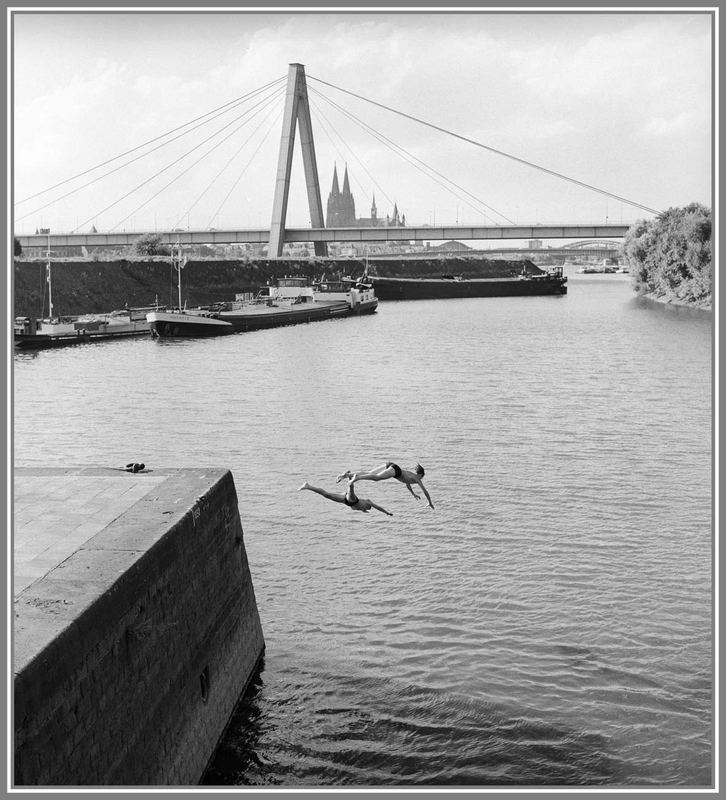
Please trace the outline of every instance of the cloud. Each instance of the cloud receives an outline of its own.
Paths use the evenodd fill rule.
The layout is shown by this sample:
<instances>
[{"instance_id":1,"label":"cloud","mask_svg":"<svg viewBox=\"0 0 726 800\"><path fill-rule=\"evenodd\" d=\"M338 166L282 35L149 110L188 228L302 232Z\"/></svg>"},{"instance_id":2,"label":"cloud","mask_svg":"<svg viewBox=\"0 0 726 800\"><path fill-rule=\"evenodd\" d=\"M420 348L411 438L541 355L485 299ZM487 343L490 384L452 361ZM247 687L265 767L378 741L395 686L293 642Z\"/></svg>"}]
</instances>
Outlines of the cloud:
<instances>
[{"instance_id":1,"label":"cloud","mask_svg":"<svg viewBox=\"0 0 726 800\"><path fill-rule=\"evenodd\" d=\"M657 137L669 137L675 134L689 133L697 130L704 131L704 121L697 113L692 111L683 111L669 118L659 117L651 118L644 126L641 133L647 135L651 135Z\"/></svg>"},{"instance_id":2,"label":"cloud","mask_svg":"<svg viewBox=\"0 0 726 800\"><path fill-rule=\"evenodd\" d=\"M591 34L554 48L550 42L518 53L519 76L531 88L548 96L587 98L609 102L622 98L636 97L647 101L651 96L663 100L663 93L678 96L688 90L709 88L703 79L708 77L711 54L707 17L696 33L689 33L684 25L684 18L676 15L657 16L644 19L636 17L637 23L626 29L597 33L598 16L593 14Z\"/></svg>"},{"instance_id":3,"label":"cloud","mask_svg":"<svg viewBox=\"0 0 726 800\"><path fill-rule=\"evenodd\" d=\"M88 15L79 34L67 18L55 18L41 45L48 58L37 60L37 18L28 18L16 46L17 70L15 175L21 196L158 135L286 74L290 61L303 63L308 74L501 150L598 185L599 180L658 207L649 195L660 191L653 178L689 134L696 142L687 192L711 179L700 150L710 151L710 38L704 19L695 15L583 15L391 14L297 14L197 15L191 25L161 14L141 27L131 14L126 22ZM461 204L385 144L321 97L320 93L478 196L483 191L506 212L542 186L537 206L559 214L557 192L521 167L310 79L309 86L324 203L334 160L350 162L358 202L366 208L371 194L396 199L413 221L448 203L454 215ZM205 224L244 168L243 178L225 206L229 224L255 226L268 223L279 142L279 121L236 158L194 209ZM232 141L141 211L136 225L164 216L176 217L197 198L233 152ZM141 181L141 171L83 200L79 195L62 204L65 217L89 215ZM304 222L308 211L298 154L293 167L290 214ZM173 158L162 151L142 164L149 175ZM261 148L252 163L245 167L259 141ZM578 201L568 196L564 207Z\"/></svg>"},{"instance_id":4,"label":"cloud","mask_svg":"<svg viewBox=\"0 0 726 800\"><path fill-rule=\"evenodd\" d=\"M67 175L69 163L88 165L89 160L99 155L108 130L118 129L119 121L113 110L124 107L124 97L128 92L127 86L128 66L101 59L91 66L86 75L77 77L69 83L50 89L37 97L19 97L14 110L14 130L16 165L21 180L37 186L46 185ZM47 86L52 87L52 82L48 81Z\"/></svg>"}]
</instances>

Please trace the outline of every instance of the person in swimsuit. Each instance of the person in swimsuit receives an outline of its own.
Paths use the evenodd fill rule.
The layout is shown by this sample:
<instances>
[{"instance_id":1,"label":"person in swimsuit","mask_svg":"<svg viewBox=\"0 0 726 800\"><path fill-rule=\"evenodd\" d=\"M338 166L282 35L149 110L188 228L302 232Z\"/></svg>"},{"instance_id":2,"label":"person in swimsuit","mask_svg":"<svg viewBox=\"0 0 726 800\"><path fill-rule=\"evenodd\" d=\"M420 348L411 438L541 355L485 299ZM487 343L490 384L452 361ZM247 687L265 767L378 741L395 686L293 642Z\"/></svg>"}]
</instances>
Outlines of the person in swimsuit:
<instances>
[{"instance_id":1,"label":"person in swimsuit","mask_svg":"<svg viewBox=\"0 0 726 800\"><path fill-rule=\"evenodd\" d=\"M332 501L344 504L353 510L368 513L372 507L389 516L393 516L392 513L368 499L360 498L355 494L354 485L352 481L350 481L345 495L328 492L325 490L311 485L305 481L299 488L299 490L310 490Z\"/></svg>"},{"instance_id":2,"label":"person in swimsuit","mask_svg":"<svg viewBox=\"0 0 726 800\"><path fill-rule=\"evenodd\" d=\"M434 506L429 494L423 484L422 479L425 473L424 468L418 463L413 471L402 468L394 462L390 461L368 472L353 472L348 470L337 477L337 483L346 478L352 483L362 480L380 481L393 478L404 484L416 499L421 499L412 489L413 484L419 485L427 499L429 505L433 510Z\"/></svg>"}]
</instances>

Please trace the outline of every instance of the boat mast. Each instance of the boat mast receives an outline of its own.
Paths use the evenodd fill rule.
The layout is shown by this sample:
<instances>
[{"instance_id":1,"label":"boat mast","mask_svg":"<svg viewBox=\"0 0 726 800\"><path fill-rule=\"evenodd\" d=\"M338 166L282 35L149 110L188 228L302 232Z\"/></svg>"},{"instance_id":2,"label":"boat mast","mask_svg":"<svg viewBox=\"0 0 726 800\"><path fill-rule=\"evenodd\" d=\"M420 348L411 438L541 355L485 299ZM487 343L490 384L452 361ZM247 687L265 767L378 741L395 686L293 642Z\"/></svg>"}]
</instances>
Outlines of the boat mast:
<instances>
[{"instance_id":1,"label":"boat mast","mask_svg":"<svg viewBox=\"0 0 726 800\"><path fill-rule=\"evenodd\" d=\"M50 238L50 228L46 229L47 237L47 264L46 268L47 274L46 278L48 285L49 309L49 319L53 318L52 286L51 273L51 261Z\"/></svg>"},{"instance_id":2,"label":"boat mast","mask_svg":"<svg viewBox=\"0 0 726 800\"><path fill-rule=\"evenodd\" d=\"M186 263L186 258L183 257L183 253L179 239L178 238L176 245L176 251L172 246L172 261L178 273L178 307L181 312L182 309L181 271Z\"/></svg>"}]
</instances>

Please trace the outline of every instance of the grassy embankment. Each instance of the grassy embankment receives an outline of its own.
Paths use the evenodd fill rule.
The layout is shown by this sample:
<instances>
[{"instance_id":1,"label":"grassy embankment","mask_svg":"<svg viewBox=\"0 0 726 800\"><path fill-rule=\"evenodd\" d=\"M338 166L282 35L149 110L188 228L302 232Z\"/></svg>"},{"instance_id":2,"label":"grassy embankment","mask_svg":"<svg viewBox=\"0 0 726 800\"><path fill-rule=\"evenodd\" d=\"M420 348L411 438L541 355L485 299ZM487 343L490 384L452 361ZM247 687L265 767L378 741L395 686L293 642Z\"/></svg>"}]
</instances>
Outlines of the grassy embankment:
<instances>
[{"instance_id":1,"label":"grassy embankment","mask_svg":"<svg viewBox=\"0 0 726 800\"><path fill-rule=\"evenodd\" d=\"M143 260L96 261L90 260L67 260L51 262L54 314L69 315L104 312L125 307L140 307L153 305L157 299L160 305L175 305L178 297L176 275L168 259L156 257ZM358 277L364 271L364 261L356 259L291 259L275 260L262 259L254 261L228 260L189 260L182 272L182 298L190 307L234 299L235 293L256 291L272 279L286 275L302 275L313 278L347 275ZM523 262L488 259L476 256L407 259L394 257L370 259L370 271L381 276L435 276L444 273L454 273L469 277L507 277L521 273ZM14 316L39 316L48 314L45 260L16 260L14 266ZM526 262L530 271L540 271L530 262Z\"/></svg>"}]
</instances>

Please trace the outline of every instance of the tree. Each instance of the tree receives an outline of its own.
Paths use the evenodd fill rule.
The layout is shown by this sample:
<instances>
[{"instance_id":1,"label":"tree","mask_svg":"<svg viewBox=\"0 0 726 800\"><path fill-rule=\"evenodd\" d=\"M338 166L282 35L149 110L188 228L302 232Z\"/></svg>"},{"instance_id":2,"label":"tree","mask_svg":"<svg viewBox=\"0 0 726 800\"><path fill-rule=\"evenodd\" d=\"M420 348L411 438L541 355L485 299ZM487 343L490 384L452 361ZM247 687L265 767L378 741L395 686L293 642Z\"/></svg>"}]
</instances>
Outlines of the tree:
<instances>
[{"instance_id":1,"label":"tree","mask_svg":"<svg viewBox=\"0 0 726 800\"><path fill-rule=\"evenodd\" d=\"M164 244L160 235L156 234L145 234L137 239L131 246L131 255L140 256L148 256L161 255L166 256L170 255L170 248Z\"/></svg>"},{"instance_id":2,"label":"tree","mask_svg":"<svg viewBox=\"0 0 726 800\"><path fill-rule=\"evenodd\" d=\"M21 255L23 251L22 246L19 241L15 236L14 238L14 256L17 257Z\"/></svg>"},{"instance_id":3,"label":"tree","mask_svg":"<svg viewBox=\"0 0 726 800\"><path fill-rule=\"evenodd\" d=\"M667 300L699 305L710 305L712 296L712 250L711 237L712 231L711 210L698 203L693 203L683 208L670 208L652 220L640 220L633 224L623 240L623 254L629 266L635 289L642 294L650 294Z\"/></svg>"}]
</instances>

